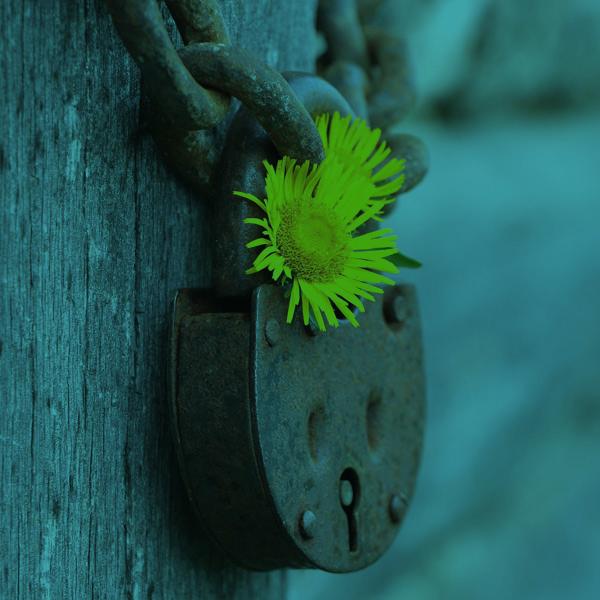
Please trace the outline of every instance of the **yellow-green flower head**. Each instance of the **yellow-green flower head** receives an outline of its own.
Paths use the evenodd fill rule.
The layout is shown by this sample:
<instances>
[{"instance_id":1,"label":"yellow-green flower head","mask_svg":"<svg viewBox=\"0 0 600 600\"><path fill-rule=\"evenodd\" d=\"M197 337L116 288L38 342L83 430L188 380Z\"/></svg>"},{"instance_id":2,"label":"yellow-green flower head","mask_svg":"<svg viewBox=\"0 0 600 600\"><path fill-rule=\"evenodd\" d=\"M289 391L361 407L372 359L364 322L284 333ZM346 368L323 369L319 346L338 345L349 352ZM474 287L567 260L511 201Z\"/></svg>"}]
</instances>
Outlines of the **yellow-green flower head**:
<instances>
[{"instance_id":1,"label":"yellow-green flower head","mask_svg":"<svg viewBox=\"0 0 600 600\"><path fill-rule=\"evenodd\" d=\"M393 201L401 189L405 180L404 172L405 161L394 158L389 158L391 150L384 141L380 141L381 133L380 129L371 130L363 119L353 119L349 116L343 118L337 112L332 115L324 114L316 118L316 125L322 140L327 161L336 162L366 182L371 183L374 189L369 199L369 203L375 200L383 200L386 204Z\"/></svg>"},{"instance_id":2,"label":"yellow-green flower head","mask_svg":"<svg viewBox=\"0 0 600 600\"><path fill-rule=\"evenodd\" d=\"M247 218L244 223L261 226L263 236L247 244L249 248L264 247L248 271L252 274L267 268L275 281L291 279L292 283L287 321L291 323L297 306L301 303L304 323L308 325L311 311L320 330L325 331L324 315L329 325L337 327L339 323L334 307L357 328L358 322L350 306L355 306L363 313L365 309L361 299L375 300L373 294L383 292L376 284L392 284L393 280L380 272L397 273L399 269L386 258L397 253L394 236L389 228L354 236L355 230L381 210L381 202L372 202L370 207L366 201L373 187L334 164L311 167L307 161L299 167L294 160L284 157L275 168L267 162L266 195L264 202L252 194L233 192L257 204L265 213L265 219Z\"/></svg>"},{"instance_id":3,"label":"yellow-green flower head","mask_svg":"<svg viewBox=\"0 0 600 600\"><path fill-rule=\"evenodd\" d=\"M408 266L419 265L398 252L391 229L383 229L361 234L356 233L359 227L379 214L384 206L403 184L403 162L392 158L380 170L376 170L391 152L384 144L378 144L380 132L370 130L363 121L343 119L336 113L331 120L328 116L318 117L317 125L323 137L326 159L318 166L305 162L302 166L286 156L274 167L266 161L266 198L262 200L253 195L237 191L233 193L255 203L265 214L263 218L247 218L243 222L262 228L262 235L248 244L247 248L262 248L248 273L254 273L268 269L274 280L283 283L291 281L287 322L292 322L297 307L301 305L303 323L308 324L312 313L320 330L325 330L325 320L330 326L337 327L341 315L358 328L358 323L353 309L364 312L363 300L375 301L374 295L384 292L380 286L394 283L385 273L397 273L398 269L392 260Z\"/></svg>"}]
</instances>

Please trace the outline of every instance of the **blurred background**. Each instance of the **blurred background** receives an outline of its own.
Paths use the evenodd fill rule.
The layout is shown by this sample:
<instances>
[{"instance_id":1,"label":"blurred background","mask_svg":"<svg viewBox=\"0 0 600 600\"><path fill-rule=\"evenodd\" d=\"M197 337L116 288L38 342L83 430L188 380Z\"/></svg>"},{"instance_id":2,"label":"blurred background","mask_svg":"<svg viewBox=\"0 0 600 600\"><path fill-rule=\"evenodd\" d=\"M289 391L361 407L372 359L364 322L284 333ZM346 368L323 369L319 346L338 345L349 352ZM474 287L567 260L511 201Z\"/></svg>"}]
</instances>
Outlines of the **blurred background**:
<instances>
[{"instance_id":1,"label":"blurred background","mask_svg":"<svg viewBox=\"0 0 600 600\"><path fill-rule=\"evenodd\" d=\"M431 153L431 171L422 185L402 198L390 222L400 235L400 249L424 262L421 271L403 273L402 279L416 283L419 292L425 343L428 398L426 445L416 495L394 547L377 564L362 572L342 576L310 571L289 571L291 600L576 599L600 599L600 2L596 0L386 0L378 2L371 19L404 34L409 43L420 97L418 112L397 128L424 138Z\"/></svg>"}]
</instances>

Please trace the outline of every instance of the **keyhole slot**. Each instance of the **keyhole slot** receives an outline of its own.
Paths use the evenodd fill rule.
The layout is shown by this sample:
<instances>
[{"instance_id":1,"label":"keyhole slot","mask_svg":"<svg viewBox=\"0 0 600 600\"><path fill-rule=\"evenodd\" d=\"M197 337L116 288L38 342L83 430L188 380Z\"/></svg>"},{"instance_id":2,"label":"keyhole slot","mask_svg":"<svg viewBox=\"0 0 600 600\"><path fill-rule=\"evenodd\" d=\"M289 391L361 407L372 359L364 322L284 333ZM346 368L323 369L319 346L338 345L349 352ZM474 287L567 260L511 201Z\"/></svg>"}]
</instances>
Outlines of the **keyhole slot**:
<instances>
[{"instance_id":1,"label":"keyhole slot","mask_svg":"<svg viewBox=\"0 0 600 600\"><path fill-rule=\"evenodd\" d=\"M347 468L342 474L340 480L340 502L347 519L348 529L348 545L350 553L358 551L358 533L357 526L356 511L360 498L360 485L359 478L355 470L351 468Z\"/></svg>"}]
</instances>

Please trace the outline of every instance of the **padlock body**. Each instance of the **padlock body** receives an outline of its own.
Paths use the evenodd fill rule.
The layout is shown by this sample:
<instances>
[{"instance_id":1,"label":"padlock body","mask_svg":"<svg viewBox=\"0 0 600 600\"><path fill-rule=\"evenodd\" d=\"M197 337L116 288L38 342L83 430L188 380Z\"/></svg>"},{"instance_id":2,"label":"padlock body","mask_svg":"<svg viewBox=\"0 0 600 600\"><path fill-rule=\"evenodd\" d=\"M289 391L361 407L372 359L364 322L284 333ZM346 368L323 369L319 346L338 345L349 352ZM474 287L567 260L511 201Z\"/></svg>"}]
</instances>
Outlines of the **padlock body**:
<instances>
[{"instance_id":1,"label":"padlock body","mask_svg":"<svg viewBox=\"0 0 600 600\"><path fill-rule=\"evenodd\" d=\"M343 573L366 567L382 555L394 539L413 492L422 448L424 413L424 383L420 327L415 292L411 286L390 287L385 297L369 304L358 329L343 321L338 329L315 335L297 319L286 325L287 301L280 286L264 285L254 290L251 305L233 304L228 307L203 292L181 291L177 297L173 331L173 361L171 395L172 418L183 476L195 511L211 538L240 565L261 570L289 567L310 567ZM390 307L402 305L401 315Z\"/></svg>"}]
</instances>

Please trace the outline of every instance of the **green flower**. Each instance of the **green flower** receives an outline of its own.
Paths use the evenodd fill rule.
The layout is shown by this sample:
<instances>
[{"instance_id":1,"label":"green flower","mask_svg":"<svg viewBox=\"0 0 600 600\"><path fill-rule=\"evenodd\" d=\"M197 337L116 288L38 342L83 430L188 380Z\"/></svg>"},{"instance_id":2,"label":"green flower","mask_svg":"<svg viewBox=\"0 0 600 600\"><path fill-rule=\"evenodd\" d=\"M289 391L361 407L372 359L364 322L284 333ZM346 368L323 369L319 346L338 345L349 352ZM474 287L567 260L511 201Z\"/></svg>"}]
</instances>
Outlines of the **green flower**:
<instances>
[{"instance_id":1,"label":"green flower","mask_svg":"<svg viewBox=\"0 0 600 600\"><path fill-rule=\"evenodd\" d=\"M352 120L350 116L343 118L337 112L332 115L324 114L316 118L316 125L322 140L327 161L339 163L344 169L351 171L355 177L371 184L373 189L369 198L369 204L376 200L382 201L386 204L393 202L404 184L405 178L403 173L405 166L405 161L394 158L388 160L391 150L384 141L380 141L381 133L380 129L371 130L364 120L358 119Z\"/></svg>"},{"instance_id":2,"label":"green flower","mask_svg":"<svg viewBox=\"0 0 600 600\"><path fill-rule=\"evenodd\" d=\"M325 322L337 328L341 315L356 327L360 326L352 309L364 312L363 300L375 301L374 294L382 293L381 285L394 283L385 273L398 273L397 265L414 266L419 264L398 253L391 229L383 229L361 234L356 233L359 227L380 214L384 205L393 200L389 196L397 193L403 182L403 162L392 158L379 171L375 170L389 156L389 149L383 144L378 145L380 133L369 129L364 122L341 119L337 113L331 119L327 116L317 118L317 126L324 140L326 159L319 165L299 164L286 156L274 167L266 161L266 196L264 200L240 191L233 193L254 202L265 214L263 218L247 218L243 222L262 228L262 235L248 244L247 248L262 248L248 273L255 273L268 268L274 280L283 283L291 282L287 323L292 322L296 309L300 304L304 323L308 325L311 313L320 330L326 330Z\"/></svg>"}]
</instances>

